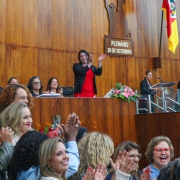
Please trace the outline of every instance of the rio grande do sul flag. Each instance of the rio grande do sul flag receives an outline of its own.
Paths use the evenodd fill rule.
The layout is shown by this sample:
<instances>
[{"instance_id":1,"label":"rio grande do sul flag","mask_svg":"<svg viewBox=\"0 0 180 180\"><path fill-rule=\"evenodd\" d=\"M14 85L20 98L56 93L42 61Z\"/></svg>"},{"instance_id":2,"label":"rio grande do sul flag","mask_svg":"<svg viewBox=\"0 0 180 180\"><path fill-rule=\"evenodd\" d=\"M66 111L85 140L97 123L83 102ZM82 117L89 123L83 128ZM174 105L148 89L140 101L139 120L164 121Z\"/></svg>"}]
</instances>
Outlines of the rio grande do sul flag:
<instances>
[{"instance_id":1,"label":"rio grande do sul flag","mask_svg":"<svg viewBox=\"0 0 180 180\"><path fill-rule=\"evenodd\" d=\"M179 41L178 34L177 24L176 15L176 5L175 0L163 0L162 9L164 12L164 17L167 21L167 30L168 40L169 50L173 52L174 54Z\"/></svg>"}]
</instances>

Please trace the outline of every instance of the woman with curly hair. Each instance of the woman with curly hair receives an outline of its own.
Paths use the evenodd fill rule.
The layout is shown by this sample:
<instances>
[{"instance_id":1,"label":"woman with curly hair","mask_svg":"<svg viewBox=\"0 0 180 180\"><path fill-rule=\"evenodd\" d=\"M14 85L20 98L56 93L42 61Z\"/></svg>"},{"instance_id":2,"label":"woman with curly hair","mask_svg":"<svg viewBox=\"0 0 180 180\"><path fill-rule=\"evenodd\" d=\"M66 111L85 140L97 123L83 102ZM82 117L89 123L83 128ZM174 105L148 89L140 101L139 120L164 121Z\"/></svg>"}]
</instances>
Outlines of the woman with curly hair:
<instances>
[{"instance_id":1,"label":"woman with curly hair","mask_svg":"<svg viewBox=\"0 0 180 180\"><path fill-rule=\"evenodd\" d=\"M174 156L174 149L170 139L168 137L164 136L157 136L150 140L149 144L148 145L145 153L146 157L149 161L152 164L148 165L150 166L150 180L155 179L157 178L159 174L161 169L167 165Z\"/></svg>"},{"instance_id":2,"label":"woman with curly hair","mask_svg":"<svg viewBox=\"0 0 180 180\"><path fill-rule=\"evenodd\" d=\"M38 154L41 143L48 138L45 134L40 133L36 131L29 131L23 135L17 143L14 149L14 151L10 164L8 168L8 174L9 180L17 180L28 179L37 180L40 178L39 161Z\"/></svg>"},{"instance_id":3,"label":"woman with curly hair","mask_svg":"<svg viewBox=\"0 0 180 180\"><path fill-rule=\"evenodd\" d=\"M66 149L60 138L52 138L47 140L46 140L41 144L39 152L40 167L40 171L42 176L40 180L65 180L65 173L68 168L69 156L67 153Z\"/></svg>"},{"instance_id":4,"label":"woman with curly hair","mask_svg":"<svg viewBox=\"0 0 180 180\"><path fill-rule=\"evenodd\" d=\"M42 93L43 86L41 82L39 77L38 76L34 76L29 80L28 84L28 88L30 91L30 92L34 98L35 97L41 95Z\"/></svg>"},{"instance_id":5,"label":"woman with curly hair","mask_svg":"<svg viewBox=\"0 0 180 180\"><path fill-rule=\"evenodd\" d=\"M7 87L4 89L3 90L0 96L0 113L7 107L12 103L15 102L23 102L27 104L29 108L32 108L33 104L33 101L32 96L28 89L29 88L27 88L23 85L17 84L19 85L11 85Z\"/></svg>"},{"instance_id":6,"label":"woman with curly hair","mask_svg":"<svg viewBox=\"0 0 180 180\"><path fill-rule=\"evenodd\" d=\"M80 156L80 164L77 173L76 173L71 177L68 179L73 180L81 180L85 174L88 167L93 167L91 168L96 169L98 165L99 164L103 164L107 166L109 163L109 159L112 154L113 154L114 150L114 145L112 140L108 135L98 132L91 132L93 133L89 133L81 139L78 143L78 148Z\"/></svg>"}]
</instances>

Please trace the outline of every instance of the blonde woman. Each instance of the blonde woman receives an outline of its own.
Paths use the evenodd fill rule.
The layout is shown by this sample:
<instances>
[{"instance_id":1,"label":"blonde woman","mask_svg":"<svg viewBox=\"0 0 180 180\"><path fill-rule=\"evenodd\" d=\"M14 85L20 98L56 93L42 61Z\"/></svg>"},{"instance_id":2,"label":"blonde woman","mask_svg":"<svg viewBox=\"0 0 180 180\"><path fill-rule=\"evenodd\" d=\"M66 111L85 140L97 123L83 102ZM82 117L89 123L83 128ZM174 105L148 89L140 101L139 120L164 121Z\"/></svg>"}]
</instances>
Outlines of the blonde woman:
<instances>
[{"instance_id":1,"label":"blonde woman","mask_svg":"<svg viewBox=\"0 0 180 180\"><path fill-rule=\"evenodd\" d=\"M81 180L85 174L88 167L92 167L93 169L97 169L99 163L100 164L104 164L106 167L109 163L109 159L110 157L113 153L114 149L114 145L112 140L108 135L98 132L91 132L93 133L89 133L79 141L78 146L78 148L80 156L80 164L78 170L78 172L73 175L73 176L68 179L73 180ZM106 176L106 174L104 174L104 179Z\"/></svg>"},{"instance_id":2,"label":"blonde woman","mask_svg":"<svg viewBox=\"0 0 180 180\"><path fill-rule=\"evenodd\" d=\"M67 153L66 149L60 138L52 138L47 140L46 140L41 144L39 152L40 168L41 174L42 176L40 180L65 180L65 173L68 168L69 157Z\"/></svg>"},{"instance_id":3,"label":"blonde woman","mask_svg":"<svg viewBox=\"0 0 180 180\"><path fill-rule=\"evenodd\" d=\"M4 172L5 172L10 162L13 152L13 150L14 146L22 135L31 130L32 130L31 126L32 124L32 120L30 111L26 103L18 102L14 102L5 109L0 115L0 130L1 128L0 135L0 143L1 141L0 150L0 173L1 171L0 178L3 171ZM8 138L7 139L3 139L4 136L8 136ZM9 135L8 133L9 131Z\"/></svg>"}]
</instances>

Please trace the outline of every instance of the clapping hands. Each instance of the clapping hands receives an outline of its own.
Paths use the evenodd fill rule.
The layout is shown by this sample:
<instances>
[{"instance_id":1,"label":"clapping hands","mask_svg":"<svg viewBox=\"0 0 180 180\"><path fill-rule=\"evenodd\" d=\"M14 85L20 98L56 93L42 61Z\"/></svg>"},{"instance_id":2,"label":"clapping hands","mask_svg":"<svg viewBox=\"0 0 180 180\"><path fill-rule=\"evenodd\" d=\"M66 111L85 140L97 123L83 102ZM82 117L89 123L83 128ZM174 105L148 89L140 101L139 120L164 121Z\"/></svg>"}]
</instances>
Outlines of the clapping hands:
<instances>
[{"instance_id":1,"label":"clapping hands","mask_svg":"<svg viewBox=\"0 0 180 180\"><path fill-rule=\"evenodd\" d=\"M133 161L128 158L128 151L127 153L125 149L123 152L119 152L119 154L115 163L114 164L111 158L110 161L111 167L115 170L113 171L119 170L124 173L129 174L131 174L132 171L135 170L136 167L135 166L133 162Z\"/></svg>"},{"instance_id":2,"label":"clapping hands","mask_svg":"<svg viewBox=\"0 0 180 180\"><path fill-rule=\"evenodd\" d=\"M105 165L98 164L98 165L97 169L92 169L94 168L88 167L88 168L85 175L82 179L83 180L93 180L91 179L96 180L104 180L106 177L107 172L106 167Z\"/></svg>"},{"instance_id":3,"label":"clapping hands","mask_svg":"<svg viewBox=\"0 0 180 180\"><path fill-rule=\"evenodd\" d=\"M57 125L59 128L61 132L62 133L64 134L64 138L69 141L76 141L76 137L79 129L80 121L78 116L74 113L70 114L69 114L65 124L59 125Z\"/></svg>"}]
</instances>

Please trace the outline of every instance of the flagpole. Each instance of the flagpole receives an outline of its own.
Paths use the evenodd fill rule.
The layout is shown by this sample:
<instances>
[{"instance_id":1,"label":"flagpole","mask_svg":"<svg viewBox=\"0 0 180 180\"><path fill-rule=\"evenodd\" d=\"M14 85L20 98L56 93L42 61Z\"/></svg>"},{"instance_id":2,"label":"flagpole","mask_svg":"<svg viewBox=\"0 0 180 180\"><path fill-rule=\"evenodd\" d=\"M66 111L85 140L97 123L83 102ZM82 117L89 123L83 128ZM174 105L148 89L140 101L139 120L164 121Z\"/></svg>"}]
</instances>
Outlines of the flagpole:
<instances>
[{"instance_id":1,"label":"flagpole","mask_svg":"<svg viewBox=\"0 0 180 180\"><path fill-rule=\"evenodd\" d=\"M163 10L162 12L161 21L160 36L159 52L159 56L157 57L153 57L154 65L155 70L157 68L161 68L161 49L162 39L162 35L163 21Z\"/></svg>"},{"instance_id":2,"label":"flagpole","mask_svg":"<svg viewBox=\"0 0 180 180\"><path fill-rule=\"evenodd\" d=\"M163 12L162 10L161 22L161 26L160 35L160 39L159 52L159 57L161 57L161 49L162 39L162 35L163 21Z\"/></svg>"}]
</instances>

